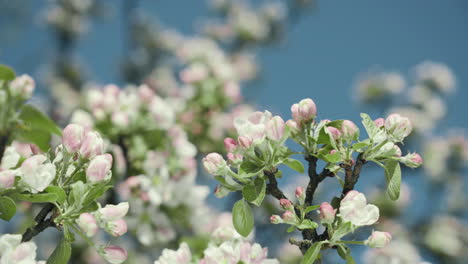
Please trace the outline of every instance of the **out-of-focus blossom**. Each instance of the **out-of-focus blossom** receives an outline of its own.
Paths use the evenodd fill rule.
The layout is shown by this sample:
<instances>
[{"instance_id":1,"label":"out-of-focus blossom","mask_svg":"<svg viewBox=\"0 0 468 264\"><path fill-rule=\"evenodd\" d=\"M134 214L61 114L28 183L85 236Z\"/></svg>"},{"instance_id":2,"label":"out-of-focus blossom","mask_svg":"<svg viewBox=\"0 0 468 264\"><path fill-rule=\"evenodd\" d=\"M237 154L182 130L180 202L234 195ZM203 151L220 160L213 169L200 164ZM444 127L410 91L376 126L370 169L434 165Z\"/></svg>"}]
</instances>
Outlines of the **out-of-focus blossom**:
<instances>
[{"instance_id":1,"label":"out-of-focus blossom","mask_svg":"<svg viewBox=\"0 0 468 264\"><path fill-rule=\"evenodd\" d=\"M363 194L353 190L348 192L341 202L339 212L340 216L345 222L350 222L354 225L359 226L373 225L372 224L376 223L379 218L379 210L376 206L371 204L367 204L366 198Z\"/></svg>"}]
</instances>

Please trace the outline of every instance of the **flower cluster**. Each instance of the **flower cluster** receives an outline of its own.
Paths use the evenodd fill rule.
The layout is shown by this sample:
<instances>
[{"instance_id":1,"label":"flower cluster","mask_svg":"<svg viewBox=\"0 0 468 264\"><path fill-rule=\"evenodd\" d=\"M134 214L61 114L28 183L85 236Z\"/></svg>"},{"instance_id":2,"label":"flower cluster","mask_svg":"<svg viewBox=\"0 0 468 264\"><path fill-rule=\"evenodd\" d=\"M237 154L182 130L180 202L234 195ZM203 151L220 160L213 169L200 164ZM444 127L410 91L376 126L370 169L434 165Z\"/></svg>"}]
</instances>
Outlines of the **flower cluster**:
<instances>
[{"instance_id":1,"label":"flower cluster","mask_svg":"<svg viewBox=\"0 0 468 264\"><path fill-rule=\"evenodd\" d=\"M7 234L3 234L0 238L0 263L10 263L33 264L45 264L45 261L36 261L36 255L37 245L33 242L21 242L22 236L20 235Z\"/></svg>"},{"instance_id":2,"label":"flower cluster","mask_svg":"<svg viewBox=\"0 0 468 264\"><path fill-rule=\"evenodd\" d=\"M268 259L267 256L268 250L257 243L251 243L248 241L237 236L231 237L224 237L220 240L218 235L217 239L213 239L204 250L201 258L197 258L191 251L189 247L185 242L181 244L178 250L173 250L165 249L159 259L154 262L154 264L168 264L172 263L187 264L205 264L228 263L263 264L275 264L280 263L275 259ZM214 231L214 235L226 232L224 226L223 230L218 229ZM236 233L233 229L230 233Z\"/></svg>"}]
</instances>

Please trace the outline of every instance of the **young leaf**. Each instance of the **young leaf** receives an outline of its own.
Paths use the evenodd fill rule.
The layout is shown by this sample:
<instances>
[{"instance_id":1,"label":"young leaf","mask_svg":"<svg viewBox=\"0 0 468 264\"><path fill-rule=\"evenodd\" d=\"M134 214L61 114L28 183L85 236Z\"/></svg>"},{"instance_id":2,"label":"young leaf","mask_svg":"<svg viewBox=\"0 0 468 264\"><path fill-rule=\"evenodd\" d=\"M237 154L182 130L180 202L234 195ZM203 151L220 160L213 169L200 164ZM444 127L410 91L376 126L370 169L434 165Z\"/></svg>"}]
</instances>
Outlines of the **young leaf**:
<instances>
[{"instance_id":1,"label":"young leaf","mask_svg":"<svg viewBox=\"0 0 468 264\"><path fill-rule=\"evenodd\" d=\"M312 221L308 219L303 220L300 224L296 227L303 230L306 229L315 229L319 226L318 225L317 223Z\"/></svg>"},{"instance_id":2,"label":"young leaf","mask_svg":"<svg viewBox=\"0 0 468 264\"><path fill-rule=\"evenodd\" d=\"M291 233L291 232L295 231L296 227L296 226L293 225L291 226L287 229L287 233Z\"/></svg>"},{"instance_id":3,"label":"young leaf","mask_svg":"<svg viewBox=\"0 0 468 264\"><path fill-rule=\"evenodd\" d=\"M303 165L300 161L293 159L289 158L285 160L284 159L283 163L292 169L300 173L304 173L305 170Z\"/></svg>"},{"instance_id":4,"label":"young leaf","mask_svg":"<svg viewBox=\"0 0 468 264\"><path fill-rule=\"evenodd\" d=\"M0 63L0 80L10 81L14 79L15 77L15 72L9 67L5 65L1 65Z\"/></svg>"},{"instance_id":5,"label":"young leaf","mask_svg":"<svg viewBox=\"0 0 468 264\"><path fill-rule=\"evenodd\" d=\"M304 255L303 260L302 258L301 264L313 264L316 259L318 258L322 244L322 242L316 242L308 249Z\"/></svg>"},{"instance_id":6,"label":"young leaf","mask_svg":"<svg viewBox=\"0 0 468 264\"><path fill-rule=\"evenodd\" d=\"M232 212L233 218L233 224L237 232L243 236L246 237L249 235L253 228L254 224L254 220L252 210L248 204L248 203L241 199L234 204Z\"/></svg>"},{"instance_id":7,"label":"young leaf","mask_svg":"<svg viewBox=\"0 0 468 264\"><path fill-rule=\"evenodd\" d=\"M244 199L258 206L260 206L265 196L266 188L266 184L265 180L259 177L258 176L255 180L253 185L246 185L242 191Z\"/></svg>"},{"instance_id":8,"label":"young leaf","mask_svg":"<svg viewBox=\"0 0 468 264\"><path fill-rule=\"evenodd\" d=\"M0 218L4 220L8 221L15 215L16 211L16 205L14 201L10 198L5 196L1 196L0 199Z\"/></svg>"},{"instance_id":9,"label":"young leaf","mask_svg":"<svg viewBox=\"0 0 468 264\"><path fill-rule=\"evenodd\" d=\"M337 152L333 154L326 154L324 157L325 161L332 163L337 163L341 161L342 161L341 154L340 152Z\"/></svg>"},{"instance_id":10,"label":"young leaf","mask_svg":"<svg viewBox=\"0 0 468 264\"><path fill-rule=\"evenodd\" d=\"M57 246L48 259L46 263L49 264L61 264L68 263L69 260L71 256L71 246L69 242L64 239L62 239L62 240Z\"/></svg>"},{"instance_id":11,"label":"young leaf","mask_svg":"<svg viewBox=\"0 0 468 264\"><path fill-rule=\"evenodd\" d=\"M387 193L391 200L396 200L398 199L400 194L401 176L401 170L399 162L395 160L390 160L386 162L385 167L385 174L387 182Z\"/></svg>"},{"instance_id":12,"label":"young leaf","mask_svg":"<svg viewBox=\"0 0 468 264\"><path fill-rule=\"evenodd\" d=\"M374 121L371 119L369 115L365 113L361 113L360 115L362 119L362 123L364 126L366 130L366 131L370 138L374 138L378 133L379 132L379 128L375 125Z\"/></svg>"},{"instance_id":13,"label":"young leaf","mask_svg":"<svg viewBox=\"0 0 468 264\"><path fill-rule=\"evenodd\" d=\"M9 196L16 200L27 201L34 203L52 203L56 202L59 198L57 194L53 193L43 193L33 194L25 193L27 194L17 193L13 193Z\"/></svg>"},{"instance_id":14,"label":"young leaf","mask_svg":"<svg viewBox=\"0 0 468 264\"><path fill-rule=\"evenodd\" d=\"M342 223L335 231L332 236L331 240L334 241L340 240L342 237L349 233L353 231L353 227L351 222L344 222L346 223Z\"/></svg>"},{"instance_id":15,"label":"young leaf","mask_svg":"<svg viewBox=\"0 0 468 264\"><path fill-rule=\"evenodd\" d=\"M57 186L50 186L45 189L45 192L49 193L53 193L57 195L57 202L61 204L63 204L64 203L66 199L66 195L65 191L61 188Z\"/></svg>"},{"instance_id":16,"label":"young leaf","mask_svg":"<svg viewBox=\"0 0 468 264\"><path fill-rule=\"evenodd\" d=\"M42 131L55 134L61 136L62 134L61 129L48 117L40 111L34 107L30 105L24 105L21 109L19 118L25 122L32 130L37 131Z\"/></svg>"},{"instance_id":17,"label":"young leaf","mask_svg":"<svg viewBox=\"0 0 468 264\"><path fill-rule=\"evenodd\" d=\"M312 205L314 206L309 206L306 208L304 212L306 213L311 212L311 211L316 210L320 208L320 205Z\"/></svg>"}]
</instances>

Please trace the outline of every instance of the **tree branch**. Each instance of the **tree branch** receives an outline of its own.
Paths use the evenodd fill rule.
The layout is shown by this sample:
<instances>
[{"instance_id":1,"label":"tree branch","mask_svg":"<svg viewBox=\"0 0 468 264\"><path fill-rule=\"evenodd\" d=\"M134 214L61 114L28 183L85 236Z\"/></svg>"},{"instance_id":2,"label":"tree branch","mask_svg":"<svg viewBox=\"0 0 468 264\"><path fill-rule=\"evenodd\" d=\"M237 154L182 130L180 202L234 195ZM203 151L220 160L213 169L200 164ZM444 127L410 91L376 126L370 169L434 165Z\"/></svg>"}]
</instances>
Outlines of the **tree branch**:
<instances>
[{"instance_id":1,"label":"tree branch","mask_svg":"<svg viewBox=\"0 0 468 264\"><path fill-rule=\"evenodd\" d=\"M346 193L353 189L359 178L361 170L363 166L367 162L364 158L362 153L360 153L357 158L356 163L353 169L351 165L343 165L343 166L345 170L345 183L342 192L342 196L343 198L346 194Z\"/></svg>"},{"instance_id":2,"label":"tree branch","mask_svg":"<svg viewBox=\"0 0 468 264\"><path fill-rule=\"evenodd\" d=\"M53 210L55 206L53 204L49 203L47 203L36 216L34 220L35 220L36 224L35 226L28 228L22 236L22 242L26 242L29 241L35 236L49 227L53 227L56 225L54 224L52 215L49 219L45 220L45 219L49 213Z\"/></svg>"},{"instance_id":3,"label":"tree branch","mask_svg":"<svg viewBox=\"0 0 468 264\"><path fill-rule=\"evenodd\" d=\"M269 181L266 187L266 192L274 197L279 200L282 199L288 199L284 194L279 188L278 185L274 172L266 171L264 171L264 174L267 176Z\"/></svg>"}]
</instances>

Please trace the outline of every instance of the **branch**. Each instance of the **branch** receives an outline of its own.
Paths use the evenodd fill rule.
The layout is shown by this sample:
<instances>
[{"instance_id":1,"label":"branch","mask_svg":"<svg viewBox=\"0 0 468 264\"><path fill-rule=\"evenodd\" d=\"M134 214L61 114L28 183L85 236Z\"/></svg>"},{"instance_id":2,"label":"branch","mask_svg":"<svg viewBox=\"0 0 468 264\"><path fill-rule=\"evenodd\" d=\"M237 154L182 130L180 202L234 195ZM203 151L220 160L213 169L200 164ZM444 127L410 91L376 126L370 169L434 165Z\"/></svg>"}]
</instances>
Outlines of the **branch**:
<instances>
[{"instance_id":1,"label":"branch","mask_svg":"<svg viewBox=\"0 0 468 264\"><path fill-rule=\"evenodd\" d=\"M37 215L34 220L35 220L36 224L34 227L28 228L22 236L22 242L26 242L29 241L35 236L49 227L55 227L55 222L54 224L53 219L52 215L49 219L45 220L45 219L50 212L54 209L54 205L50 203L47 203L41 210Z\"/></svg>"},{"instance_id":2,"label":"branch","mask_svg":"<svg viewBox=\"0 0 468 264\"><path fill-rule=\"evenodd\" d=\"M264 174L267 176L269 181L266 187L266 192L274 197L279 200L282 199L288 199L284 194L279 188L278 185L274 172L266 171L264 171Z\"/></svg>"},{"instance_id":3,"label":"branch","mask_svg":"<svg viewBox=\"0 0 468 264\"><path fill-rule=\"evenodd\" d=\"M4 154L4 152L6 148L8 143L9 134L7 131L4 135L0 135L0 160L1 160Z\"/></svg>"},{"instance_id":4,"label":"branch","mask_svg":"<svg viewBox=\"0 0 468 264\"><path fill-rule=\"evenodd\" d=\"M363 153L360 153L357 158L356 163L353 169L351 165L343 165L343 166L345 170L345 183L342 192L342 196L343 198L346 194L346 193L353 189L359 178L361 170L363 166L367 162L363 157Z\"/></svg>"}]
</instances>

